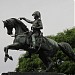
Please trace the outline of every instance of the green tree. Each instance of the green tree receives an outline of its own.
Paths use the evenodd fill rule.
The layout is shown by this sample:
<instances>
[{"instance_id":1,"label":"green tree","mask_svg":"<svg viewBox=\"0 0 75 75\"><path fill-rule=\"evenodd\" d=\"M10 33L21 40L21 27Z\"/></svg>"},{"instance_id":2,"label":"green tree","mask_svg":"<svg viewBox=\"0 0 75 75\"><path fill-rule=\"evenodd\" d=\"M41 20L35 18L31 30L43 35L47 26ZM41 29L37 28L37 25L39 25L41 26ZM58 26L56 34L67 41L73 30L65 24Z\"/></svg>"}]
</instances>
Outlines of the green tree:
<instances>
[{"instance_id":1,"label":"green tree","mask_svg":"<svg viewBox=\"0 0 75 75\"><path fill-rule=\"evenodd\" d=\"M45 67L41 60L37 57L39 56L35 54L33 54L31 58L24 58L26 54L23 55L23 56L19 58L18 68L17 66L16 71L19 72L24 72L37 71L35 72L39 71L38 72L44 69L45 69Z\"/></svg>"}]
</instances>

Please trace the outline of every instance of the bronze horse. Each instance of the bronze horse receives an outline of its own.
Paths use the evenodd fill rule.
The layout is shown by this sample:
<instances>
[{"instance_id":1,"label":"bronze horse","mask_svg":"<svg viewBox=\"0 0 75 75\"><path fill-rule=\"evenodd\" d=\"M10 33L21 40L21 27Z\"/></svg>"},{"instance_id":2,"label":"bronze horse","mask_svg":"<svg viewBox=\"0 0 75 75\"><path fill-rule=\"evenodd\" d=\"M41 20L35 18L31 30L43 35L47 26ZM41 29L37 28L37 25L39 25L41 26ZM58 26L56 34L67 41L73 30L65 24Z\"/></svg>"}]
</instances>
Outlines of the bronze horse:
<instances>
[{"instance_id":1,"label":"bronze horse","mask_svg":"<svg viewBox=\"0 0 75 75\"><path fill-rule=\"evenodd\" d=\"M43 62L46 67L46 71L49 71L53 64L52 60L50 59L57 53L58 49L61 49L63 52L64 53L72 59L73 59L74 62L75 60L75 55L72 50L71 46L67 43L64 42L58 43L55 41L49 38L43 37L45 36L41 37L42 38L41 44L40 48L39 45L37 45L38 49L37 47L34 51L34 49L30 49L30 41L31 43L29 36L30 36L30 32L26 25L21 21L15 18L11 18L9 19L8 19L4 21L3 20L4 26L5 27L7 28L7 34L10 35L12 34L12 30L14 27L15 31L15 32L13 44L9 45L5 47L4 46L5 58L5 62L6 62L8 58L12 60L14 59L10 56L9 57L8 50L8 49L17 50L22 49L26 51L27 51L32 54L33 53L39 54L39 57ZM37 39L41 38L38 36L39 38ZM39 40L38 44L40 42Z\"/></svg>"}]
</instances>

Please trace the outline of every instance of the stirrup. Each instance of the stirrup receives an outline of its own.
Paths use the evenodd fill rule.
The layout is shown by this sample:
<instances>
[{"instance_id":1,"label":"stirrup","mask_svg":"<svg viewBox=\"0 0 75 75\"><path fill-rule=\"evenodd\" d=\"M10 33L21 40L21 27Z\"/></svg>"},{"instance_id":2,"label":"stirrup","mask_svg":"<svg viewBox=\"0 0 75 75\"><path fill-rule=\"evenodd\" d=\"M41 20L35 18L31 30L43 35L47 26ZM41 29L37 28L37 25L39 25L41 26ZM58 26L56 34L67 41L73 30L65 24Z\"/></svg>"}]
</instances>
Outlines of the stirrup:
<instances>
[{"instance_id":1,"label":"stirrup","mask_svg":"<svg viewBox=\"0 0 75 75\"><path fill-rule=\"evenodd\" d=\"M31 49L35 49L35 46L33 45L30 46Z\"/></svg>"},{"instance_id":2,"label":"stirrup","mask_svg":"<svg viewBox=\"0 0 75 75\"><path fill-rule=\"evenodd\" d=\"M35 46L31 45L30 46L29 48L31 49L35 49Z\"/></svg>"}]
</instances>

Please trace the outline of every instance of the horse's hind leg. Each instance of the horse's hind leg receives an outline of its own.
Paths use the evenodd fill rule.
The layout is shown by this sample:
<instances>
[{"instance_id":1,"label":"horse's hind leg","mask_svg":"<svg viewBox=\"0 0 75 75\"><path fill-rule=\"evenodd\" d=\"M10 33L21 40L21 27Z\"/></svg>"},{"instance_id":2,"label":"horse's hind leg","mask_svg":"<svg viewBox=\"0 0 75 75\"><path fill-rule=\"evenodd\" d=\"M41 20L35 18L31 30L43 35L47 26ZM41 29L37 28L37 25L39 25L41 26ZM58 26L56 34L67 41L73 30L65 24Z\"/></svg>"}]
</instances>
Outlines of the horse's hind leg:
<instances>
[{"instance_id":1,"label":"horse's hind leg","mask_svg":"<svg viewBox=\"0 0 75 75\"><path fill-rule=\"evenodd\" d=\"M6 62L9 57L10 60L14 60L13 59L12 57L8 55L8 49L19 49L20 45L21 44L15 43L10 45L9 45L6 47L4 47L5 57L4 61Z\"/></svg>"},{"instance_id":2,"label":"horse's hind leg","mask_svg":"<svg viewBox=\"0 0 75 75\"><path fill-rule=\"evenodd\" d=\"M43 52L39 54L39 57L43 62L46 67L46 70L44 71L48 72L51 68L53 65L53 63L49 56L48 56L44 53Z\"/></svg>"},{"instance_id":3,"label":"horse's hind leg","mask_svg":"<svg viewBox=\"0 0 75 75\"><path fill-rule=\"evenodd\" d=\"M54 63L52 61L50 57L46 56L46 61L44 62L48 63L46 65L46 70L44 71L49 72L52 67Z\"/></svg>"}]
</instances>

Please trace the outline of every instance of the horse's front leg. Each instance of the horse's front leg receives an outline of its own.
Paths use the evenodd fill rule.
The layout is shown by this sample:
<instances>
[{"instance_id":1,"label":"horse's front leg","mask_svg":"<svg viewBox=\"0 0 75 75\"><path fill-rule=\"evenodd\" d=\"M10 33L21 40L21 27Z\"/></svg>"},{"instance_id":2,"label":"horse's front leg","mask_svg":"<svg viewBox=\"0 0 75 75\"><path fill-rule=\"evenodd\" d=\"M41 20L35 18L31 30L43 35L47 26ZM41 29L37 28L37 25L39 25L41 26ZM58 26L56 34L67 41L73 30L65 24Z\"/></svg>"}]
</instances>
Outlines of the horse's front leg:
<instances>
[{"instance_id":1,"label":"horse's front leg","mask_svg":"<svg viewBox=\"0 0 75 75\"><path fill-rule=\"evenodd\" d=\"M4 47L5 56L4 61L6 62L9 57L10 60L14 60L13 59L12 57L8 55L8 49L10 49L14 50L14 49L18 50L20 48L20 44L19 43L15 43L10 45L9 45L6 47Z\"/></svg>"}]
</instances>

